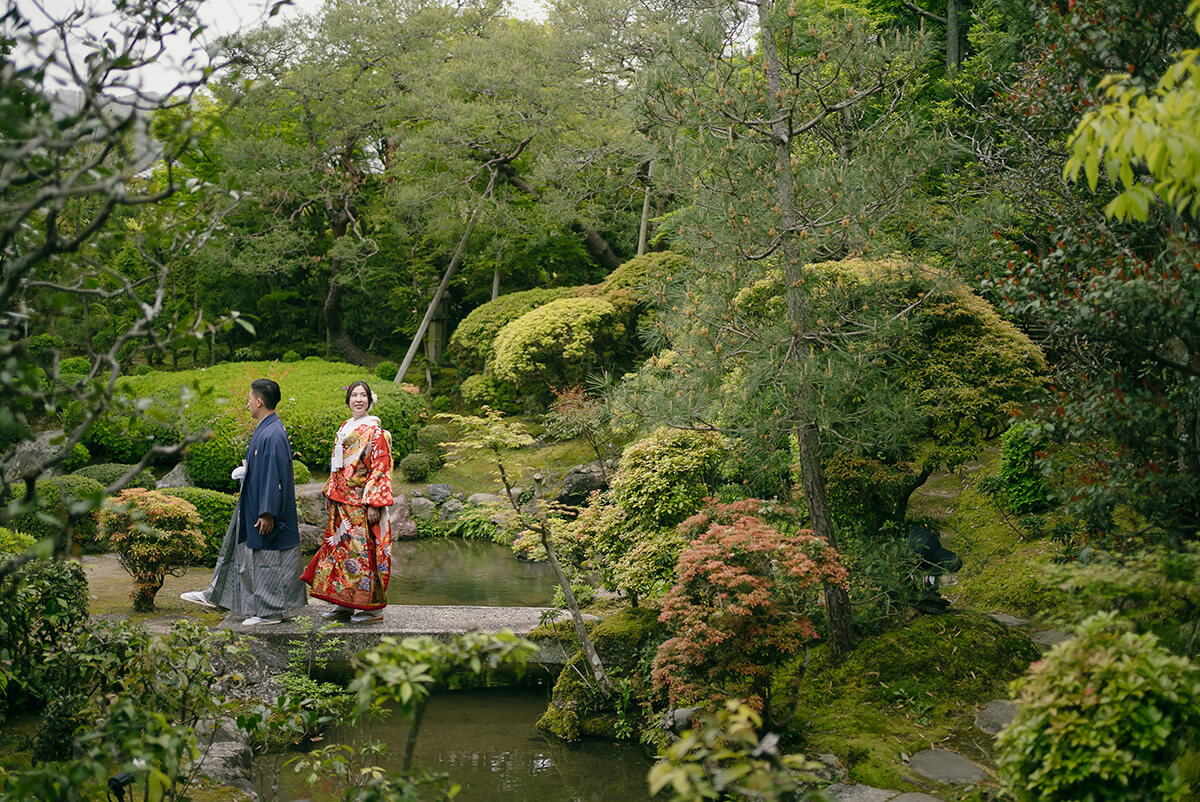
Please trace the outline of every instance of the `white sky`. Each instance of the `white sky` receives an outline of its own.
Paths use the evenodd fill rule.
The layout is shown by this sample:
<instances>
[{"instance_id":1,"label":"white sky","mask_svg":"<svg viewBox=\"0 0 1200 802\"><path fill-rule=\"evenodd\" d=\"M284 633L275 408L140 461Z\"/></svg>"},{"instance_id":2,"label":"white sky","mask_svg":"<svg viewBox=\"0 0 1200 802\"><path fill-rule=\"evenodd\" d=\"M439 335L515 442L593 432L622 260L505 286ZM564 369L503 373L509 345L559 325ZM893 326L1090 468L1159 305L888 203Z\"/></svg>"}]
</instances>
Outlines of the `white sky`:
<instances>
[{"instance_id":1,"label":"white sky","mask_svg":"<svg viewBox=\"0 0 1200 802\"><path fill-rule=\"evenodd\" d=\"M194 48L198 44L202 47L217 40L221 36L258 25L267 20L268 0L206 0L200 7L199 17L206 30L192 42L182 36L168 43L167 52L154 63L130 74L128 83L145 91L162 92L171 89L185 72L189 61L195 63ZM15 0L15 5L37 28L46 29L48 20L61 20L76 12L82 12L88 21L82 27L94 37L101 38L110 31L112 22L112 0ZM35 50L29 41L19 42L14 56L18 63L28 63L33 59L32 52L39 52L45 57L52 54L62 67L53 83L71 85L71 81L64 79L67 58L80 59L86 51L78 40L63 46L61 38L48 30L38 41ZM289 5L283 6L274 20L316 11L322 6L324 0L292 0ZM514 15L531 18L544 16L539 0L513 0Z\"/></svg>"}]
</instances>

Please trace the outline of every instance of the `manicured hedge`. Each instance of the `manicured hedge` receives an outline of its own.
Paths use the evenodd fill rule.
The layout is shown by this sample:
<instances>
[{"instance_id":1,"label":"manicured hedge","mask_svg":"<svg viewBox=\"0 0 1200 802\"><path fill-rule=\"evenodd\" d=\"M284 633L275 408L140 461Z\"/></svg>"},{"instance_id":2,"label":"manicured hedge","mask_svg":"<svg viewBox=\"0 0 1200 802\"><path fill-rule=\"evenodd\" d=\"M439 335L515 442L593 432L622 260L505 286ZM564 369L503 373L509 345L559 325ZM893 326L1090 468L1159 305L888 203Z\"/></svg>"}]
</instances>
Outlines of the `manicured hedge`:
<instances>
[{"instance_id":1,"label":"manicured hedge","mask_svg":"<svg viewBox=\"0 0 1200 802\"><path fill-rule=\"evenodd\" d=\"M69 507L75 502L86 499L93 500L98 505L104 494L104 486L95 480L85 476L71 474L63 476L40 480L36 484L38 511L31 511L14 516L11 522L13 528L38 540L52 537L59 531L59 527L42 519L37 512L50 515L61 521L66 519ZM103 550L103 544L99 540L95 511L76 518L75 525L75 539L85 551ZM5 503L24 496L24 485L12 485Z\"/></svg>"},{"instance_id":2,"label":"manicured hedge","mask_svg":"<svg viewBox=\"0 0 1200 802\"><path fill-rule=\"evenodd\" d=\"M82 467L72 473L75 475L84 476L95 480L105 487L109 486L128 471L133 464L109 463L103 463ZM138 487L146 489L156 489L156 480L152 472L148 469L143 469L138 472L126 483L125 487Z\"/></svg>"},{"instance_id":3,"label":"manicured hedge","mask_svg":"<svg viewBox=\"0 0 1200 802\"><path fill-rule=\"evenodd\" d=\"M216 558L236 506L236 497L230 494L198 487L163 488L160 492L165 495L181 498L191 503L195 508L201 519L200 528L205 540L204 551L198 559L199 564L211 564Z\"/></svg>"},{"instance_id":4,"label":"manicured hedge","mask_svg":"<svg viewBox=\"0 0 1200 802\"><path fill-rule=\"evenodd\" d=\"M497 378L518 384L543 382L560 383L581 380L589 368L606 362L625 330L612 303L600 298L562 298L529 312L505 326L495 337L493 368Z\"/></svg>"},{"instance_id":5,"label":"manicured hedge","mask_svg":"<svg viewBox=\"0 0 1200 802\"><path fill-rule=\"evenodd\" d=\"M159 422L128 427L119 419L106 418L103 425L94 427L93 453L109 453L124 447L121 442L132 429L138 436L136 447L143 450L151 440L177 441L181 433L165 426L166 421L178 421L183 397L182 416L191 432L208 427L212 432L210 439L190 445L185 456L188 475L198 486L227 492L236 489L229 472L242 461L253 424L244 407L252 380L267 377L279 382L283 396L277 411L288 431L293 451L312 469L327 465L336 431L347 415L344 387L356 380L366 380L379 398L373 410L393 436L394 451L400 455L412 451L427 408L423 397L381 380L365 369L348 364L309 359L293 363L256 362L226 363L207 368L175 372L160 371L121 380L118 390L130 398L149 397L157 402L149 411Z\"/></svg>"},{"instance_id":6,"label":"manicured hedge","mask_svg":"<svg viewBox=\"0 0 1200 802\"><path fill-rule=\"evenodd\" d=\"M492 356L496 335L507 325L532 310L557 299L575 296L577 288L538 288L503 295L472 310L456 327L450 341L451 349L476 367L482 367Z\"/></svg>"}]
</instances>

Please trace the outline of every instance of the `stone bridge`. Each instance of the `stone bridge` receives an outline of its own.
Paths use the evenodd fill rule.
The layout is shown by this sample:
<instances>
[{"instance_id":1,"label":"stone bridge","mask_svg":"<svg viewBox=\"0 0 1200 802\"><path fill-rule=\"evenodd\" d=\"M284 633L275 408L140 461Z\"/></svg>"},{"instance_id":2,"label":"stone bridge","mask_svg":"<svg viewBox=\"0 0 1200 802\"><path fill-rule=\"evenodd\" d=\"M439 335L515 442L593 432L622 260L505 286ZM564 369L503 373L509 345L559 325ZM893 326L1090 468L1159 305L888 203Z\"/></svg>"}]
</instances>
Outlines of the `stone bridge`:
<instances>
[{"instance_id":1,"label":"stone bridge","mask_svg":"<svg viewBox=\"0 0 1200 802\"><path fill-rule=\"evenodd\" d=\"M492 633L507 629L519 635L526 635L540 624L545 616L550 616L549 620L570 620L570 612L538 607L433 606L405 605L389 605L384 611L384 621L371 624L356 624L344 621L324 635L327 640L342 640L346 660L361 650L377 644L382 637L389 636L397 639L422 635L447 640L454 635L474 631ZM280 624L246 627L241 624L242 615L229 614L219 627L255 637L273 652L286 657L294 642L305 640L327 623L320 614L329 607L320 602L293 612ZM541 644L541 649L529 661L556 669L565 663L574 651L566 649L559 643L546 641Z\"/></svg>"}]
</instances>

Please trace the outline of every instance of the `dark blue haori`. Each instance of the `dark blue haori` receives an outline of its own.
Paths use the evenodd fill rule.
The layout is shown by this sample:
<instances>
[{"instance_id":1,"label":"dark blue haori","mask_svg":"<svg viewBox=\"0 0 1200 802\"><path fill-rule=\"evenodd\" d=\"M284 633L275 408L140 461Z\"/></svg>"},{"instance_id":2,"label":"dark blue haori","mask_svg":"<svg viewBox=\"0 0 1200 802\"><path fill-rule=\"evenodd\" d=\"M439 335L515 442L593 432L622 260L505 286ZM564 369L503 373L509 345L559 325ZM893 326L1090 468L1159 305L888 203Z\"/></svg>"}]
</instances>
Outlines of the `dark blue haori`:
<instances>
[{"instance_id":1,"label":"dark blue haori","mask_svg":"<svg viewBox=\"0 0 1200 802\"><path fill-rule=\"evenodd\" d=\"M249 442L245 458L246 470L241 489L239 511L241 522L238 543L244 542L249 549L278 551L299 547L299 535L291 447L284 427L278 416L272 412L259 422ZM259 533L254 522L265 513L274 516L274 529L265 537Z\"/></svg>"}]
</instances>

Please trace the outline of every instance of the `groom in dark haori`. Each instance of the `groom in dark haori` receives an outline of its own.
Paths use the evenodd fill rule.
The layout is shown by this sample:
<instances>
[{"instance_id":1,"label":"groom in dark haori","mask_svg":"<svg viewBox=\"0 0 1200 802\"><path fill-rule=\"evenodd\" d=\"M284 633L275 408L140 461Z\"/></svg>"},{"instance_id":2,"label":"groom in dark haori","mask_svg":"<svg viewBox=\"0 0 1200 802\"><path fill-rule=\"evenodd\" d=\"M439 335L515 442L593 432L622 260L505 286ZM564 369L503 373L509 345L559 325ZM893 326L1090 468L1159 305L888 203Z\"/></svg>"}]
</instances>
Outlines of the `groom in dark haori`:
<instances>
[{"instance_id":1,"label":"groom in dark haori","mask_svg":"<svg viewBox=\"0 0 1200 802\"><path fill-rule=\"evenodd\" d=\"M184 600L206 606L224 608L246 616L242 623L246 626L259 626L279 623L285 613L306 605L306 594L300 578L302 570L291 449L283 424L274 411L281 397L279 385L270 379L259 379L252 382L246 408L257 425L248 445L244 463L233 471L232 478L242 480L240 497L221 549L210 586L206 591L189 591L181 595Z\"/></svg>"}]
</instances>

